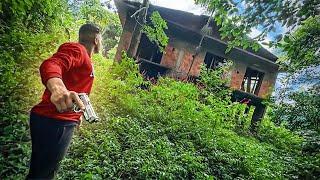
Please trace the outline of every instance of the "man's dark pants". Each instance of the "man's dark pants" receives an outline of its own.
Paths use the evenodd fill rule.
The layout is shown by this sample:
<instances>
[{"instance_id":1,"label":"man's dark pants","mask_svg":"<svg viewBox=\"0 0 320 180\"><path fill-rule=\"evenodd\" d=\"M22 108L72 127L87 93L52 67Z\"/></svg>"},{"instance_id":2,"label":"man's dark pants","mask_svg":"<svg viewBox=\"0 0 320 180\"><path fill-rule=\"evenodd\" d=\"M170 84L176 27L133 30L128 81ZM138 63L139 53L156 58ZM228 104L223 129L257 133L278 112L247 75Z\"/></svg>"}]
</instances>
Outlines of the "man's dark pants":
<instances>
[{"instance_id":1,"label":"man's dark pants","mask_svg":"<svg viewBox=\"0 0 320 180\"><path fill-rule=\"evenodd\" d=\"M26 179L53 179L58 168L60 162L66 154L72 138L74 129L76 127L77 123L73 121L65 121L48 118L31 113L30 118L30 128L32 143L32 152L29 173Z\"/></svg>"}]
</instances>

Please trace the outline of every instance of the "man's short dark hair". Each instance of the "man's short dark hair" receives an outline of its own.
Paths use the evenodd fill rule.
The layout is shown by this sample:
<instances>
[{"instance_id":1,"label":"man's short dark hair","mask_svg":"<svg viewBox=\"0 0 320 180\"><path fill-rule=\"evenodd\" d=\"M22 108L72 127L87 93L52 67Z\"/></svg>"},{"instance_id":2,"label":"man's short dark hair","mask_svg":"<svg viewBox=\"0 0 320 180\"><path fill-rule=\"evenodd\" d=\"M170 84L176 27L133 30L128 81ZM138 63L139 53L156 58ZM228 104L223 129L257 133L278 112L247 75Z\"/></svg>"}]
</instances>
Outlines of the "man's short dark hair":
<instances>
[{"instance_id":1,"label":"man's short dark hair","mask_svg":"<svg viewBox=\"0 0 320 180\"><path fill-rule=\"evenodd\" d=\"M98 33L102 33L101 32L100 28L96 25L91 23L87 23L87 24L82 25L79 30L79 42L88 43L92 43L94 41L95 37L95 35L100 34Z\"/></svg>"}]
</instances>

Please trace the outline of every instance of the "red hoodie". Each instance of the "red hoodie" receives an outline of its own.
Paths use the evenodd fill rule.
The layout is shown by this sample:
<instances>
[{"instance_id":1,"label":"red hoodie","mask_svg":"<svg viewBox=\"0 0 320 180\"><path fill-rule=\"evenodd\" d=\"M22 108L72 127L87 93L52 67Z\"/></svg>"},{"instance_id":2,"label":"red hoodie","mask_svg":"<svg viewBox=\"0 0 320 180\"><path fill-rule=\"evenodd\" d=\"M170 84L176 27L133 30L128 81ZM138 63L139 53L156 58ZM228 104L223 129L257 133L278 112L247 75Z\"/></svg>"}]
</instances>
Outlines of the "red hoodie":
<instances>
[{"instance_id":1,"label":"red hoodie","mask_svg":"<svg viewBox=\"0 0 320 180\"><path fill-rule=\"evenodd\" d=\"M74 91L78 93L90 93L94 78L92 61L89 56L85 47L79 43L66 43L61 45L56 53L51 57L43 62L40 67L40 71L42 82L45 86L49 78L57 77L62 79L66 87L70 91ZM52 118L60 120L78 121L82 113L75 113L72 111L61 113L58 112L54 104L50 100L51 92L46 88L42 97L42 101L37 105L32 108L31 112L45 117Z\"/></svg>"}]
</instances>

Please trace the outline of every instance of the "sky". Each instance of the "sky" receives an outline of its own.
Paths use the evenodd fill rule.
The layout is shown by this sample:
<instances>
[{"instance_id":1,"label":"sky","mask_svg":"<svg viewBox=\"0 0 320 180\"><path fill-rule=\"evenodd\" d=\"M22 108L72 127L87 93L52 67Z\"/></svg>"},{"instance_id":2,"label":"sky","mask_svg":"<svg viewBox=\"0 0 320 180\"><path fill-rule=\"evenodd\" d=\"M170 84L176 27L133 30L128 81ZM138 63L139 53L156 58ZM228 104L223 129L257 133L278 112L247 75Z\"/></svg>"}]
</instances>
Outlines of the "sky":
<instances>
[{"instance_id":1,"label":"sky","mask_svg":"<svg viewBox=\"0 0 320 180\"><path fill-rule=\"evenodd\" d=\"M193 13L197 15L200 15L204 13L205 11L204 9L199 6L198 6L194 4L194 0L150 0L152 4L169 8L186 11Z\"/></svg>"}]
</instances>

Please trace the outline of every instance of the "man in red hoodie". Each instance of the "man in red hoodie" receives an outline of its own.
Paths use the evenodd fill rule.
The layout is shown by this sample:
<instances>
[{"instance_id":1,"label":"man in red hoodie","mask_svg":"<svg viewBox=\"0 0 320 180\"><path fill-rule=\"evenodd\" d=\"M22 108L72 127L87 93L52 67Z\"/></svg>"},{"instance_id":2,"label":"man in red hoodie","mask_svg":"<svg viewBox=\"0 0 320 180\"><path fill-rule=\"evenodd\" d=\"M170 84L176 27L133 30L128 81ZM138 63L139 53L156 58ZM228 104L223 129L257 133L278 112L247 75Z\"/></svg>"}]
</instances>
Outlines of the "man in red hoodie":
<instances>
[{"instance_id":1,"label":"man in red hoodie","mask_svg":"<svg viewBox=\"0 0 320 180\"><path fill-rule=\"evenodd\" d=\"M30 167L27 179L53 179L58 168L60 162L65 155L71 141L74 129L80 121L81 113L76 113L72 111L73 103L76 103L84 111L84 106L76 93L90 93L94 78L93 67L91 56L95 53L99 53L101 46L101 33L99 28L93 24L85 24L80 27L79 32L79 43L65 43L61 45L56 53L51 57L43 62L40 67L40 71L42 82L46 88L42 97L42 101L37 105L32 108L30 115L30 128L32 143L32 150Z\"/></svg>"}]
</instances>

